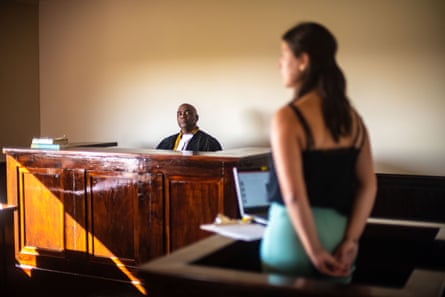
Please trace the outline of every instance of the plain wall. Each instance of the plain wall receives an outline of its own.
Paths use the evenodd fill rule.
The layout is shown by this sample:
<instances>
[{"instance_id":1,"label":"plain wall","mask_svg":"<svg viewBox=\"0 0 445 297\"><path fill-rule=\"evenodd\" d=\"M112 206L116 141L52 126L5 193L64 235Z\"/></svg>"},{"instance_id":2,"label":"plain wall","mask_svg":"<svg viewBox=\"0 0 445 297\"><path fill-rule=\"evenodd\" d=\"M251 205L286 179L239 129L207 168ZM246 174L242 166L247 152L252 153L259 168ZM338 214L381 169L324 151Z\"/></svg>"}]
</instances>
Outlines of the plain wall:
<instances>
[{"instance_id":1,"label":"plain wall","mask_svg":"<svg viewBox=\"0 0 445 297\"><path fill-rule=\"evenodd\" d=\"M39 69L38 2L25 1L1 0L0 5L0 149L5 146L27 146L33 136L39 135L40 129L39 86ZM4 161L4 155L0 152L0 161Z\"/></svg>"},{"instance_id":2,"label":"plain wall","mask_svg":"<svg viewBox=\"0 0 445 297\"><path fill-rule=\"evenodd\" d=\"M338 61L348 80L348 94L368 125L378 172L445 175L444 99L445 87L445 39L444 28L445 2L441 0L385 0L367 1L345 0L330 1L270 0L189 0L145 0L41 0L39 18L40 66L40 120L42 136L58 136L66 134L71 141L118 141L121 147L152 148L164 137L178 131L175 109L183 102L193 103L199 110L201 128L219 139L225 149L249 146L269 146L269 121L275 109L289 101L292 94L282 86L278 70L280 38L283 32L296 22L309 20L323 22L336 36L339 43Z\"/></svg>"}]
</instances>

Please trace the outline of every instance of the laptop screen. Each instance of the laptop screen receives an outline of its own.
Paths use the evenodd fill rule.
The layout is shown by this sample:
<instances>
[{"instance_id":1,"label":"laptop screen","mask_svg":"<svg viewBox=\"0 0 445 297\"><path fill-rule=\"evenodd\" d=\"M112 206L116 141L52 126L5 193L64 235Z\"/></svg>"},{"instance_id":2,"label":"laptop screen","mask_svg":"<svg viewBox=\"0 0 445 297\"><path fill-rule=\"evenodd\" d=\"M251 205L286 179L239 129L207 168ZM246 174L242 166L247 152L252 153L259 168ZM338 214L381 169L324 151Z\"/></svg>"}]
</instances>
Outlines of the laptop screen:
<instances>
[{"instance_id":1,"label":"laptop screen","mask_svg":"<svg viewBox=\"0 0 445 297\"><path fill-rule=\"evenodd\" d=\"M261 209L267 208L270 204L268 200L267 189L267 184L269 180L269 171L260 169L246 169L234 168L234 176L236 188L237 193L240 206L240 211L242 207L246 213L250 209Z\"/></svg>"}]
</instances>

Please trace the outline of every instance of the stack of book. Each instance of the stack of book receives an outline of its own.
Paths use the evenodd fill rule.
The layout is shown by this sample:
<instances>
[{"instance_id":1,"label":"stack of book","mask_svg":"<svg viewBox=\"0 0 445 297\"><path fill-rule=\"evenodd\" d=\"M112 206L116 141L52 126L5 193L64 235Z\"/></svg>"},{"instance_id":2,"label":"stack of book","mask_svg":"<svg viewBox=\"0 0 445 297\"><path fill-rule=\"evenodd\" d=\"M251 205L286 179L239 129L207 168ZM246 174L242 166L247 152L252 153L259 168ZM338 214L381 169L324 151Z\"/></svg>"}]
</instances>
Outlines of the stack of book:
<instances>
[{"instance_id":1,"label":"stack of book","mask_svg":"<svg viewBox=\"0 0 445 297\"><path fill-rule=\"evenodd\" d=\"M55 138L45 137L36 137L32 139L31 148L39 149L43 149L58 150L68 145L68 139L65 135L60 137Z\"/></svg>"}]
</instances>

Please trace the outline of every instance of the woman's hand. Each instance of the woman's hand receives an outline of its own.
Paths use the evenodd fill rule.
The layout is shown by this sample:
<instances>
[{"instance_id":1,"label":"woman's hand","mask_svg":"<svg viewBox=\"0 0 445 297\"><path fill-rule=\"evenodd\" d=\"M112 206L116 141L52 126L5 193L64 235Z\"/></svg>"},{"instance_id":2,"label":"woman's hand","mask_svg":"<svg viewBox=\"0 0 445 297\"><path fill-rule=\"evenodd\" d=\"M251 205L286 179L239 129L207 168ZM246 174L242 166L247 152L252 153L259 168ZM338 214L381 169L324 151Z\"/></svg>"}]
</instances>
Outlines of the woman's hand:
<instances>
[{"instance_id":1,"label":"woman's hand","mask_svg":"<svg viewBox=\"0 0 445 297\"><path fill-rule=\"evenodd\" d=\"M327 251L323 249L321 249L310 256L311 262L320 273L331 276L338 277L344 277L349 275L349 269L345 270L345 264L338 259Z\"/></svg>"},{"instance_id":2,"label":"woman's hand","mask_svg":"<svg viewBox=\"0 0 445 297\"><path fill-rule=\"evenodd\" d=\"M344 275L349 275L350 273L351 267L357 255L358 251L358 246L357 241L348 239L345 239L337 248L334 254L334 256L337 261L340 265L339 268L339 272L346 274Z\"/></svg>"}]
</instances>

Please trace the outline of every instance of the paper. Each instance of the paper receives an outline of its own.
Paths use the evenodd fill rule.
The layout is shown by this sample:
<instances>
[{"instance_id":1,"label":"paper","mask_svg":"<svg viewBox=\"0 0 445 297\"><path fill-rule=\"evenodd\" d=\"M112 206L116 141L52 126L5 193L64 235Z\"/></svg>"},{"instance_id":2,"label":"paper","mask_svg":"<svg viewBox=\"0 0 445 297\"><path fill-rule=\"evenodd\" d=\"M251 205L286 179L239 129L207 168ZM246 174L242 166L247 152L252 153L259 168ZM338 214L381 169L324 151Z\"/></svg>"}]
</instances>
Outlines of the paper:
<instances>
[{"instance_id":1,"label":"paper","mask_svg":"<svg viewBox=\"0 0 445 297\"><path fill-rule=\"evenodd\" d=\"M261 239L264 233L265 227L264 225L256 224L253 223L249 224L220 224L222 225L214 224L209 224L201 225L200 228L207 231L214 232L223 236L239 240L247 241L251 241Z\"/></svg>"}]
</instances>

